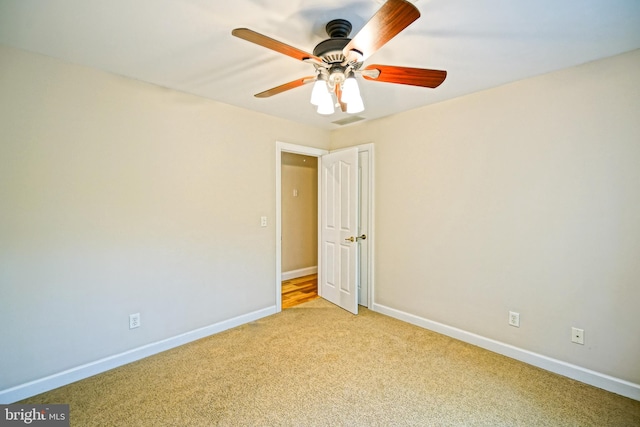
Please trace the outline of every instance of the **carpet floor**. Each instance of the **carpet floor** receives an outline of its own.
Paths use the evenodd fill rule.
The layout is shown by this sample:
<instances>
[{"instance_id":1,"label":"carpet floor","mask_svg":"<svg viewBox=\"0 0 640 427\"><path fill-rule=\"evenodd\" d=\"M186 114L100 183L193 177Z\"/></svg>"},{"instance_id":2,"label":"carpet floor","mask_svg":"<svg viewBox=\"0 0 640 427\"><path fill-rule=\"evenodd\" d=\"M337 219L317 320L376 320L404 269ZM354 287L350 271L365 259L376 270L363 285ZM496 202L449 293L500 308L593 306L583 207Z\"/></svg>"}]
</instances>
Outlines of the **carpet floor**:
<instances>
[{"instance_id":1,"label":"carpet floor","mask_svg":"<svg viewBox=\"0 0 640 427\"><path fill-rule=\"evenodd\" d=\"M640 426L640 402L590 386L362 308L356 317L320 298L272 316L223 332L25 400L20 403L69 403L71 426Z\"/></svg>"}]
</instances>

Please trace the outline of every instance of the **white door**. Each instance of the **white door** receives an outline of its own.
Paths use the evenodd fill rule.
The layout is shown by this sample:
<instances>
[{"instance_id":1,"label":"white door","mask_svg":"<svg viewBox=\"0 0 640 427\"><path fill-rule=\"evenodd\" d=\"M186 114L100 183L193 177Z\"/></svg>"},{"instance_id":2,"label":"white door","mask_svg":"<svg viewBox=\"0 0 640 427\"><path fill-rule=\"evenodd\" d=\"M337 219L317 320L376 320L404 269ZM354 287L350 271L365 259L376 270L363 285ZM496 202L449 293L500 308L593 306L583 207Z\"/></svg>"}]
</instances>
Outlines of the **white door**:
<instances>
[{"instance_id":1,"label":"white door","mask_svg":"<svg viewBox=\"0 0 640 427\"><path fill-rule=\"evenodd\" d=\"M358 269L358 245L357 241L358 203L358 148L353 148L326 154L321 157L321 257L322 261L319 273L320 293L323 298L355 314L358 312L358 293L357 289Z\"/></svg>"}]
</instances>

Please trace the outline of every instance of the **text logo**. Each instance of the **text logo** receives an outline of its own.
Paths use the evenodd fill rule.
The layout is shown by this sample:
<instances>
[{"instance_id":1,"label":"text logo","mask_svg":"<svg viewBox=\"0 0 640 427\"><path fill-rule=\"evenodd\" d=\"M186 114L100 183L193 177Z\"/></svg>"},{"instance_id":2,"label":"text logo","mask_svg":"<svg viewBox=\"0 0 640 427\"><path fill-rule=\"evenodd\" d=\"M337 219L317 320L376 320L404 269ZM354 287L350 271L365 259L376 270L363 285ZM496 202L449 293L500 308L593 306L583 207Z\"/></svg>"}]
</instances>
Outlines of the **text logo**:
<instances>
[{"instance_id":1,"label":"text logo","mask_svg":"<svg viewBox=\"0 0 640 427\"><path fill-rule=\"evenodd\" d=\"M49 427L69 427L69 404L37 405L9 404L11 405L0 405L0 427L9 426L26 426Z\"/></svg>"}]
</instances>

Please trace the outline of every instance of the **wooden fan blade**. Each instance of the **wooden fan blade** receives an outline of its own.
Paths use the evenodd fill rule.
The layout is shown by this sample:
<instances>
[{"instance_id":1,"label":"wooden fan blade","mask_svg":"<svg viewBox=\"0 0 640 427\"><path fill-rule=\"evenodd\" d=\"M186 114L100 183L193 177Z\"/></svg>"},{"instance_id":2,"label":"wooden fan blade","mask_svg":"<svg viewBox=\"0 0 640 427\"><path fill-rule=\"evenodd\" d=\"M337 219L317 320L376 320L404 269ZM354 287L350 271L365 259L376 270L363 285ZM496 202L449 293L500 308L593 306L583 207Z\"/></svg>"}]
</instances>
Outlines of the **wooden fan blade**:
<instances>
[{"instance_id":1,"label":"wooden fan blade","mask_svg":"<svg viewBox=\"0 0 640 427\"><path fill-rule=\"evenodd\" d=\"M362 56L357 61L363 61L374 53L385 44L418 18L421 16L418 10L412 3L405 0L388 0L342 50L346 58L353 59L354 56L353 51Z\"/></svg>"},{"instance_id":2,"label":"wooden fan blade","mask_svg":"<svg viewBox=\"0 0 640 427\"><path fill-rule=\"evenodd\" d=\"M374 64L368 66L363 70L362 75L365 79L375 81L434 88L438 87L445 79L447 75L447 71L416 68L392 66L384 65ZM373 77L374 73L367 73L367 71L379 71L378 77Z\"/></svg>"},{"instance_id":3,"label":"wooden fan blade","mask_svg":"<svg viewBox=\"0 0 640 427\"><path fill-rule=\"evenodd\" d=\"M309 76L289 82L262 92L253 96L260 98L266 98L283 92L292 89L299 87L316 80L316 76Z\"/></svg>"},{"instance_id":4,"label":"wooden fan blade","mask_svg":"<svg viewBox=\"0 0 640 427\"><path fill-rule=\"evenodd\" d=\"M311 54L256 32L246 28L237 28L232 31L232 35L283 54L302 61L307 60L311 60L322 63L321 59Z\"/></svg>"}]
</instances>

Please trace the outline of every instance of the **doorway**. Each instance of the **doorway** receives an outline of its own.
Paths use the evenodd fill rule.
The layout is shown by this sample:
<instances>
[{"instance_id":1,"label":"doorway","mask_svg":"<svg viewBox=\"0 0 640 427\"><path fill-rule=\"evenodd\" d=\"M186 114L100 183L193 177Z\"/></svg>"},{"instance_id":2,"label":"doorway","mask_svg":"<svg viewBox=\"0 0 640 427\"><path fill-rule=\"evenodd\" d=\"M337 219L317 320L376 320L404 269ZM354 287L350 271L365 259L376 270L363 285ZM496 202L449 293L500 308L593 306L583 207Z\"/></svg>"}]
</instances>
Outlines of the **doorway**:
<instances>
[{"instance_id":1,"label":"doorway","mask_svg":"<svg viewBox=\"0 0 640 427\"><path fill-rule=\"evenodd\" d=\"M318 232L318 157L287 152L283 152L281 158L281 213L282 300L282 308L286 309L317 298Z\"/></svg>"},{"instance_id":2,"label":"doorway","mask_svg":"<svg viewBox=\"0 0 640 427\"><path fill-rule=\"evenodd\" d=\"M373 183L374 169L373 144L365 144L357 147L358 151L359 170L359 233L368 235L366 239L360 242L359 259L358 267L360 271L358 283L358 304L367 307L371 307L374 296L373 254L374 241L373 222L373 201L374 187ZM282 250L283 246L282 181L282 163L283 153L290 153L318 158L318 164L323 155L328 154L327 150L277 141L276 146L276 216L275 224L276 228L276 312L280 312L282 308L281 284L283 279L283 267ZM322 262L320 248L318 248L317 267L319 271L322 267ZM320 182L320 171L318 167L318 182ZM321 205L318 197L318 207ZM319 290L321 297L323 292Z\"/></svg>"},{"instance_id":3,"label":"doorway","mask_svg":"<svg viewBox=\"0 0 640 427\"><path fill-rule=\"evenodd\" d=\"M303 303L319 298L318 289L318 279L317 274L308 275L289 279L282 280L282 309L285 310L289 308L294 307Z\"/></svg>"}]
</instances>

